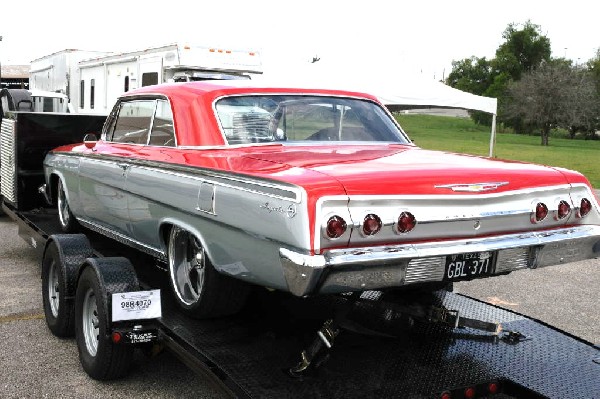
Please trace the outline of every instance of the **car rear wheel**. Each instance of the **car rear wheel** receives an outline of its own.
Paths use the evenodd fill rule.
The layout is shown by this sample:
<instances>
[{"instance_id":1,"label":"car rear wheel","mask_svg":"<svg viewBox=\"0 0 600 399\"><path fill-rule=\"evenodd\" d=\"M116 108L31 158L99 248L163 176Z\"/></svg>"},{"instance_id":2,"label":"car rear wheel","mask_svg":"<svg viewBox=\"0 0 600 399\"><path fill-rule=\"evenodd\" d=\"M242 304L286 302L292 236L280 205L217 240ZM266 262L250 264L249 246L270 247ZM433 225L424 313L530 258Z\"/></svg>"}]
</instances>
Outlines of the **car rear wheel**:
<instances>
[{"instance_id":1,"label":"car rear wheel","mask_svg":"<svg viewBox=\"0 0 600 399\"><path fill-rule=\"evenodd\" d=\"M188 231L178 227L173 227L169 235L168 252L169 269L171 286L180 307L189 315L196 318L207 318L223 316L237 313L243 306L248 295L250 288L246 283L218 273L212 265L200 240Z\"/></svg>"},{"instance_id":2,"label":"car rear wheel","mask_svg":"<svg viewBox=\"0 0 600 399\"><path fill-rule=\"evenodd\" d=\"M57 201L58 215L59 221L61 228L64 232L69 233L77 231L77 222L75 218L70 209L67 198L63 183L60 178L58 182L57 193Z\"/></svg>"}]
</instances>

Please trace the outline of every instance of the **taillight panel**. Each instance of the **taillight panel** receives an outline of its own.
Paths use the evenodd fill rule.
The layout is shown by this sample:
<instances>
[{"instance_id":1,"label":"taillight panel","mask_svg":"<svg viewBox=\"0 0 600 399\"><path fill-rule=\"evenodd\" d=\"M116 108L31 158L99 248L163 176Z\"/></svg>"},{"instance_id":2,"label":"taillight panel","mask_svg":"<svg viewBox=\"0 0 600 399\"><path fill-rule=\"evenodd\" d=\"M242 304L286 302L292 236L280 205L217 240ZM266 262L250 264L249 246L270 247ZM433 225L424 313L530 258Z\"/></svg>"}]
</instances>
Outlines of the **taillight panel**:
<instances>
[{"instance_id":1,"label":"taillight panel","mask_svg":"<svg viewBox=\"0 0 600 399\"><path fill-rule=\"evenodd\" d=\"M596 209L596 201L586 185L576 185L522 190L505 193L447 195L368 196L364 195L330 197L322 200L319 204L316 248L323 249L345 246L356 247L464 237L478 237L499 234L516 234L520 232L550 229L563 226L567 223L596 223L600 215ZM343 221L335 219L329 222L330 217L338 215Z\"/></svg>"}]
</instances>

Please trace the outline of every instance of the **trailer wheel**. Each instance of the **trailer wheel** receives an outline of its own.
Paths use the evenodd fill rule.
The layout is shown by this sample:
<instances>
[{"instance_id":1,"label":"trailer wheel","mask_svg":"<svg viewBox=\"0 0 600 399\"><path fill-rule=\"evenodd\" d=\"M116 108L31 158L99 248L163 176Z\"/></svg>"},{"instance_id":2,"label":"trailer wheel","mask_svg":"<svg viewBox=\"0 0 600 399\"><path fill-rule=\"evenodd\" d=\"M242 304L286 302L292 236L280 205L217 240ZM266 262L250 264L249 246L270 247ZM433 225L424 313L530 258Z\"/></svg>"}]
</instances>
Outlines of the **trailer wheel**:
<instances>
[{"instance_id":1,"label":"trailer wheel","mask_svg":"<svg viewBox=\"0 0 600 399\"><path fill-rule=\"evenodd\" d=\"M62 179L58 179L57 194L57 205L59 221L61 228L65 233L69 233L76 232L78 225L76 219L72 213L69 206L66 194L64 188L63 184Z\"/></svg>"},{"instance_id":2,"label":"trailer wheel","mask_svg":"<svg viewBox=\"0 0 600 399\"><path fill-rule=\"evenodd\" d=\"M74 335L74 319L73 298L75 294L75 284L79 267L85 259L93 255L93 251L87 237L81 234L59 235L51 236L45 250L42 262L42 297L46 323L51 332L58 337L70 337Z\"/></svg>"},{"instance_id":3,"label":"trailer wheel","mask_svg":"<svg viewBox=\"0 0 600 399\"><path fill-rule=\"evenodd\" d=\"M90 377L97 380L109 380L119 378L127 374L133 357L133 346L125 344L116 344L112 342L110 335L110 313L112 297L112 293L138 290L139 286L131 265L126 258L102 258L100 259L88 259L84 265L77 287L75 306L75 332L80 361L83 368Z\"/></svg>"},{"instance_id":4,"label":"trailer wheel","mask_svg":"<svg viewBox=\"0 0 600 399\"><path fill-rule=\"evenodd\" d=\"M212 265L199 239L187 231L178 227L173 227L169 235L168 256L171 286L179 306L189 315L196 318L208 318L229 315L236 313L242 308L250 291L250 287L246 283L218 273Z\"/></svg>"}]
</instances>

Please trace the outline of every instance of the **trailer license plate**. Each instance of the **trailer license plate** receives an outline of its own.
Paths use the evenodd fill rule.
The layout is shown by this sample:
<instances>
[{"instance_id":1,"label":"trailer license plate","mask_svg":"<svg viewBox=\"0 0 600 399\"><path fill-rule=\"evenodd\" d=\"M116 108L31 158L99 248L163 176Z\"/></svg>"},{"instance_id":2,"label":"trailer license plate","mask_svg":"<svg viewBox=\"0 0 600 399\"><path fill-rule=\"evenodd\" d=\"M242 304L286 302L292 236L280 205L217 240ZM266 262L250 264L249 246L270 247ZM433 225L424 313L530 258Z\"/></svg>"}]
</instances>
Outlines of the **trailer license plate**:
<instances>
[{"instance_id":1,"label":"trailer license plate","mask_svg":"<svg viewBox=\"0 0 600 399\"><path fill-rule=\"evenodd\" d=\"M495 254L492 252L484 252L467 253L451 255L446 257L445 273L444 280L457 280L474 278L493 274L495 266Z\"/></svg>"},{"instance_id":2,"label":"trailer license plate","mask_svg":"<svg viewBox=\"0 0 600 399\"><path fill-rule=\"evenodd\" d=\"M161 301L160 290L156 290L116 293L112 295L112 322L127 320L137 320L158 318L162 316L161 307Z\"/></svg>"}]
</instances>

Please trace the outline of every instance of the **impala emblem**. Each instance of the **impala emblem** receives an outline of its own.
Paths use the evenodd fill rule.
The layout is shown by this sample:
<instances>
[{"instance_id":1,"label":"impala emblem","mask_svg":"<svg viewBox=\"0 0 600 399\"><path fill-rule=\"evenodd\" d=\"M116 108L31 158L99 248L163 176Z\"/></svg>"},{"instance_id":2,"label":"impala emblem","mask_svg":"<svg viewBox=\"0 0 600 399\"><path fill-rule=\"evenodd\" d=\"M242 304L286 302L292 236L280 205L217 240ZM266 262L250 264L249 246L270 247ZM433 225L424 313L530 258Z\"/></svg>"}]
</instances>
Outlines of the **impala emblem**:
<instances>
[{"instance_id":1,"label":"impala emblem","mask_svg":"<svg viewBox=\"0 0 600 399\"><path fill-rule=\"evenodd\" d=\"M297 209L295 205L293 204L290 205L286 208L285 208L281 206L276 206L272 205L268 202L265 203L260 205L260 208L267 210L270 213L274 212L285 215L290 219L295 217L297 213Z\"/></svg>"},{"instance_id":2,"label":"impala emblem","mask_svg":"<svg viewBox=\"0 0 600 399\"><path fill-rule=\"evenodd\" d=\"M450 189L455 192L479 192L490 191L495 190L502 186L508 185L508 182L490 182L488 183L483 183L461 184L437 185L436 184L435 188L446 188Z\"/></svg>"}]
</instances>

